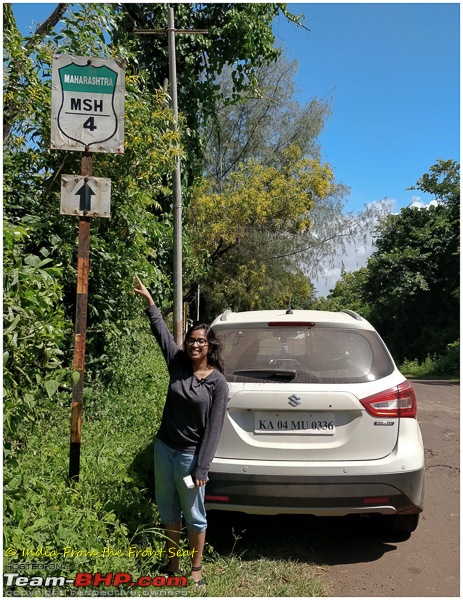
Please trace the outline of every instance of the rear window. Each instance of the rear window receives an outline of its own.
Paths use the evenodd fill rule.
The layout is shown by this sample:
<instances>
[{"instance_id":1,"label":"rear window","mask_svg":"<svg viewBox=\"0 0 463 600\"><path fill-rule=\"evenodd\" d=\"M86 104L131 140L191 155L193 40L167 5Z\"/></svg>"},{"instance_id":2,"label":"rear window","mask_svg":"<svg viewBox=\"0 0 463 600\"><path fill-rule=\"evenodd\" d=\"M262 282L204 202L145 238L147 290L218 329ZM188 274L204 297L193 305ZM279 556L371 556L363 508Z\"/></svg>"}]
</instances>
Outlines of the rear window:
<instances>
[{"instance_id":1,"label":"rear window","mask_svg":"<svg viewBox=\"0 0 463 600\"><path fill-rule=\"evenodd\" d=\"M214 329L223 344L223 355L225 367L225 375L228 381L270 381L308 383L358 383L377 380L392 373L394 366L381 340L376 332L370 331L317 326L309 329L289 329L262 327L237 329Z\"/></svg>"}]
</instances>

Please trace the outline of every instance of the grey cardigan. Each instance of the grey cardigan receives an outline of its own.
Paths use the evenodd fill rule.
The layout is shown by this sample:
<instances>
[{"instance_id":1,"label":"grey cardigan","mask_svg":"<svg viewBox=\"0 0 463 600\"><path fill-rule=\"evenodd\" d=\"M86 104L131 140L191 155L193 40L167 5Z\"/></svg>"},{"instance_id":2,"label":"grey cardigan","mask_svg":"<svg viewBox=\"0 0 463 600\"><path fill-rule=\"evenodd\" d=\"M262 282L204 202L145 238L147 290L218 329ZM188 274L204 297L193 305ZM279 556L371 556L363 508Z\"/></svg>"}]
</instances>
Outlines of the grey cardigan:
<instances>
[{"instance_id":1,"label":"grey cardigan","mask_svg":"<svg viewBox=\"0 0 463 600\"><path fill-rule=\"evenodd\" d=\"M159 344L165 358L170 376L170 381L160 427L156 437L171 448L180 451L197 454L198 458L196 466L191 474L197 479L205 480L217 447L224 420L229 394L228 384L224 376L216 369L204 379L198 379L194 374L191 360L186 353L177 346L157 307L153 304L146 311L150 321L151 329Z\"/></svg>"}]
</instances>

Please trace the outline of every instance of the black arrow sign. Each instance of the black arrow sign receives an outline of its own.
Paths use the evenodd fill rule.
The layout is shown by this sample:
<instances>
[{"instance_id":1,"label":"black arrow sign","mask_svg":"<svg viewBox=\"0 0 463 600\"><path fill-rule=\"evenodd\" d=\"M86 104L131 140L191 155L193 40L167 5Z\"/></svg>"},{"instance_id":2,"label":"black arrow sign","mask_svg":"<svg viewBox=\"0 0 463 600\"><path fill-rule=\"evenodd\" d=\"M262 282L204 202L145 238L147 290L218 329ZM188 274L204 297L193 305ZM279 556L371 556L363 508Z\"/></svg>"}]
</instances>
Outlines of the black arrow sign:
<instances>
[{"instance_id":1,"label":"black arrow sign","mask_svg":"<svg viewBox=\"0 0 463 600\"><path fill-rule=\"evenodd\" d=\"M80 196L79 211L85 211L89 212L91 209L91 196L96 195L90 186L85 181L83 185L78 191L74 194Z\"/></svg>"}]
</instances>

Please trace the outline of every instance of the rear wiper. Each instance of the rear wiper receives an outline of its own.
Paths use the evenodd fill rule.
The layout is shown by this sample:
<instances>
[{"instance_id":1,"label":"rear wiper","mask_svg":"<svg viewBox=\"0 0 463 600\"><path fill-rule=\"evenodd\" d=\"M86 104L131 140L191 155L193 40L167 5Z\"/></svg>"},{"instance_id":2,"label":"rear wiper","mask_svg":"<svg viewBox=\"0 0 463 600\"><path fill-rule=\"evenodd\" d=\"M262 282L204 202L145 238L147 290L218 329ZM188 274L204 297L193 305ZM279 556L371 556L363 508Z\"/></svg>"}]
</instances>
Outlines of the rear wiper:
<instances>
[{"instance_id":1,"label":"rear wiper","mask_svg":"<svg viewBox=\"0 0 463 600\"><path fill-rule=\"evenodd\" d=\"M287 369L267 367L268 368L259 368L239 369L234 371L234 375L240 375L260 377L264 374L267 376L278 376L282 377L293 378L297 376L297 369Z\"/></svg>"}]
</instances>

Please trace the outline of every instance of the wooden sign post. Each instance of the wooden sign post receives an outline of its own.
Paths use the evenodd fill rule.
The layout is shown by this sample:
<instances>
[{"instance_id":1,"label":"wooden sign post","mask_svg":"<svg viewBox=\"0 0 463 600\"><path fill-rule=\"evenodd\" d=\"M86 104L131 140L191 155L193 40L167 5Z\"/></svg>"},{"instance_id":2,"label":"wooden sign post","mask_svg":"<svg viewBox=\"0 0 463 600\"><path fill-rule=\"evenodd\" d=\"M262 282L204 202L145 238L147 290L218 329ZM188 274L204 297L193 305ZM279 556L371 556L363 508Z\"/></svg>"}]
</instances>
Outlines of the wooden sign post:
<instances>
[{"instance_id":1,"label":"wooden sign post","mask_svg":"<svg viewBox=\"0 0 463 600\"><path fill-rule=\"evenodd\" d=\"M122 63L109 59L55 55L53 59L52 86L51 149L82 152L80 176L63 175L61 182L61 215L79 215L76 305L75 322L72 402L71 413L69 480L79 481L84 377L86 342L90 240L90 217L110 217L110 180L92 177L93 152L109 152L121 154L124 150L124 109L125 75Z\"/></svg>"},{"instance_id":2,"label":"wooden sign post","mask_svg":"<svg viewBox=\"0 0 463 600\"><path fill-rule=\"evenodd\" d=\"M85 361L88 296L89 257L90 251L90 218L85 216L79 216L77 279L75 325L74 348L74 361L73 365L74 377L72 394L69 475L69 480L78 480L80 469L80 459L82 416L84 371ZM81 162L81 176L92 176L92 153L84 153Z\"/></svg>"}]
</instances>

